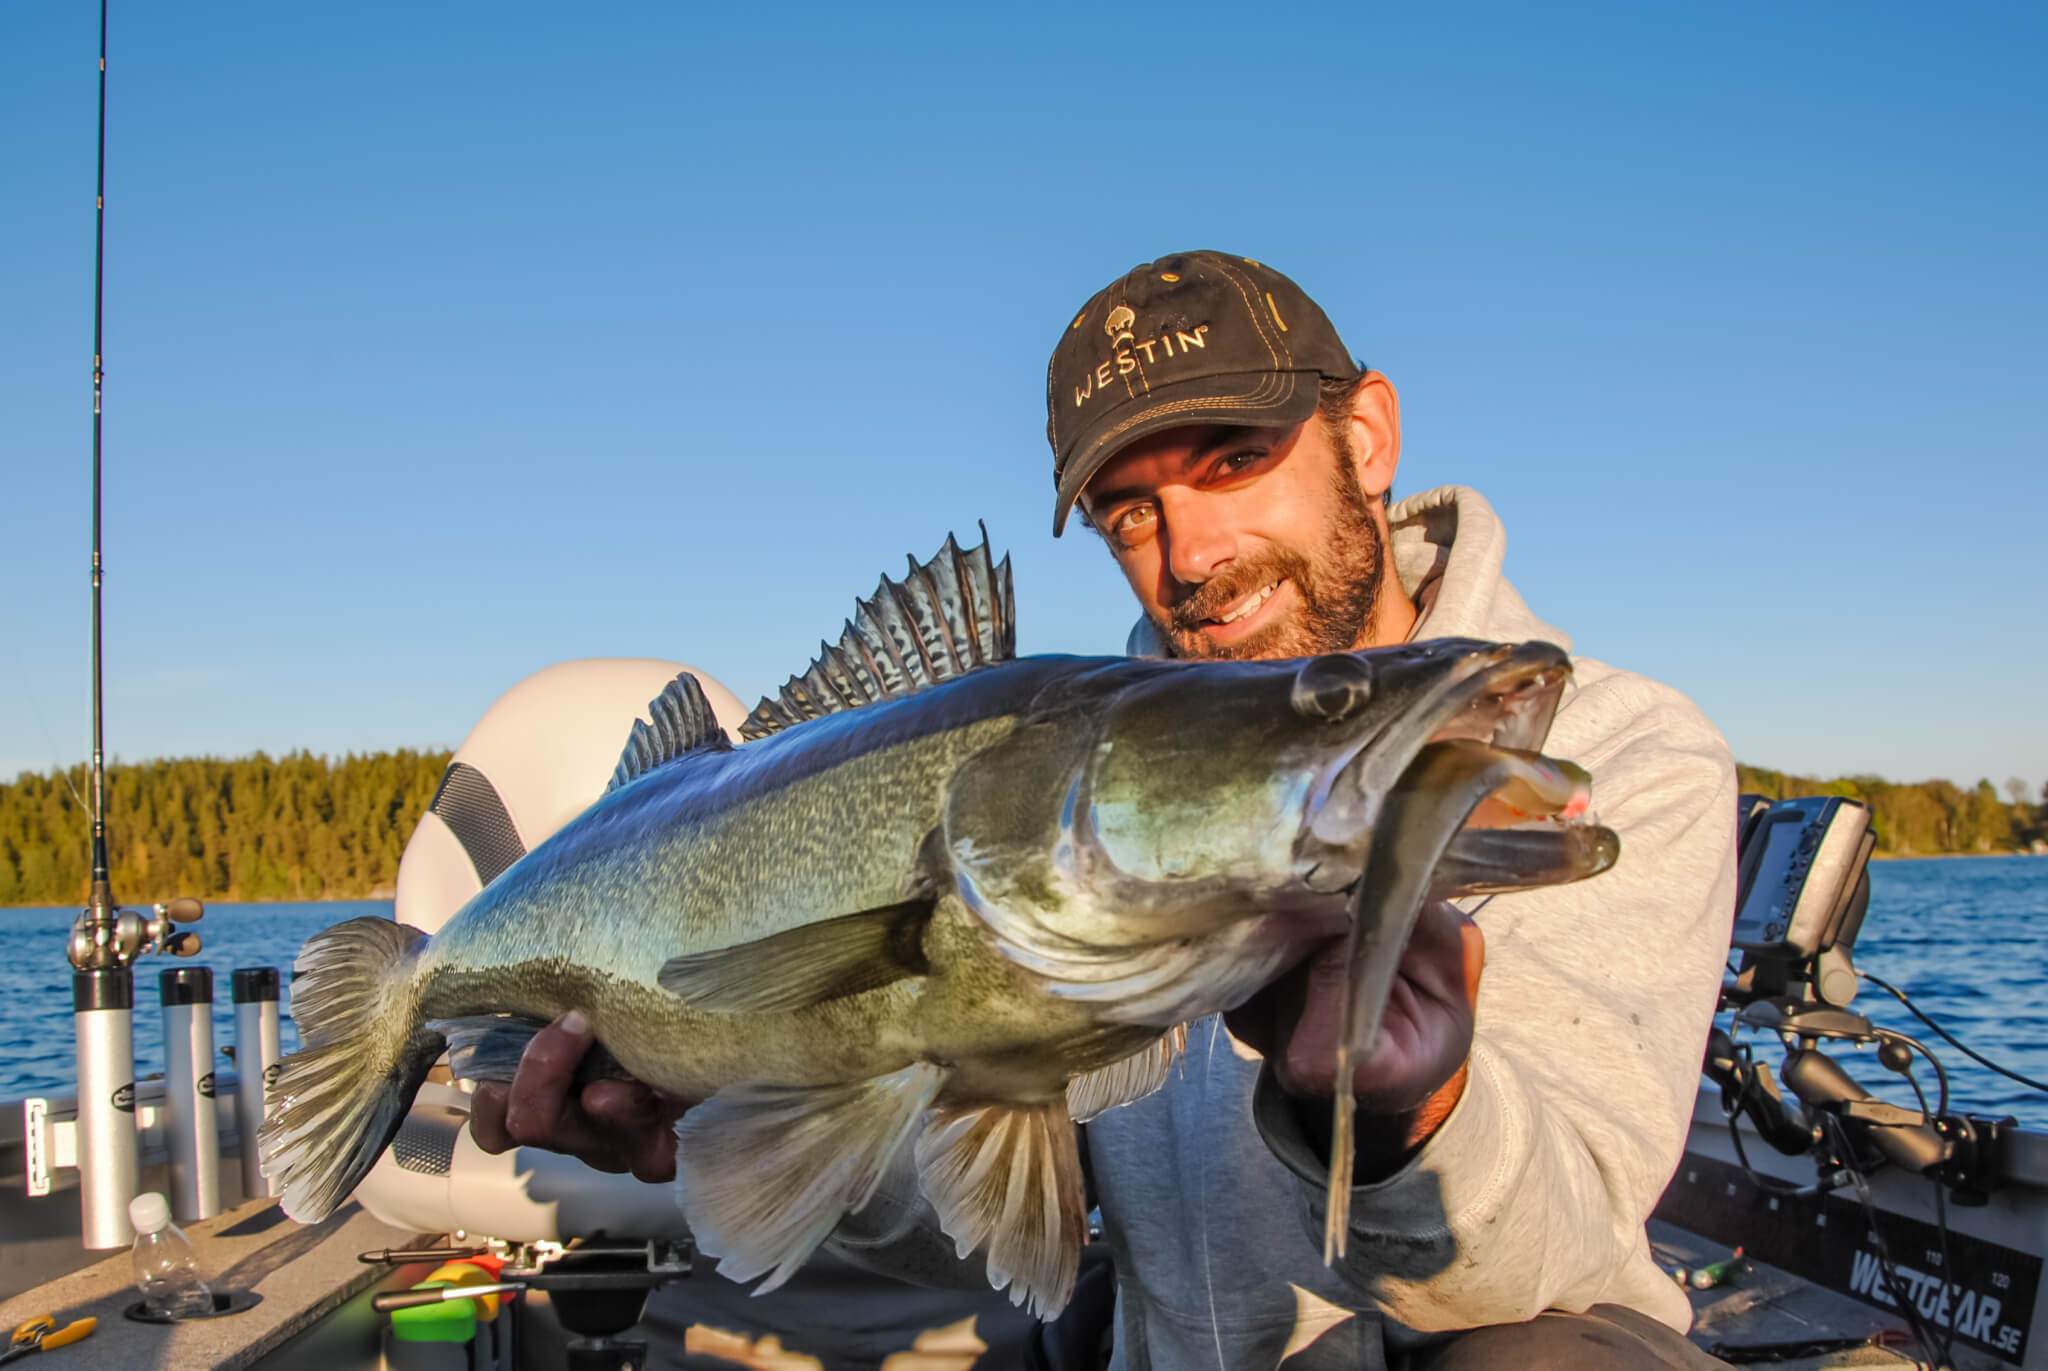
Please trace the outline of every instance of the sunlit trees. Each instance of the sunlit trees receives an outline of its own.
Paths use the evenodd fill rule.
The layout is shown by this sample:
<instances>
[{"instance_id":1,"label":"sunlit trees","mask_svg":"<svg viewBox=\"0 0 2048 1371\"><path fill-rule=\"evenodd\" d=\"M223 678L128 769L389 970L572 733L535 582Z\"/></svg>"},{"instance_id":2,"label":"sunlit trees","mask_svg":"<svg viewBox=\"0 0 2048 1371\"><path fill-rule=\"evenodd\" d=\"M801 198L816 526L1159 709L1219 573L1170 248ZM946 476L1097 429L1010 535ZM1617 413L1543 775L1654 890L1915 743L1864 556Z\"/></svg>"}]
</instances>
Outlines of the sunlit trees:
<instances>
[{"instance_id":1,"label":"sunlit trees","mask_svg":"<svg viewBox=\"0 0 2048 1371\"><path fill-rule=\"evenodd\" d=\"M2036 833L2037 819L2032 805L2004 802L1987 778L1966 792L1945 779L1900 785L1867 775L1825 781L1746 766L1738 766L1740 789L1774 799L1826 795L1857 799L1870 806L1878 851L1899 856L2022 851Z\"/></svg>"},{"instance_id":2,"label":"sunlit trees","mask_svg":"<svg viewBox=\"0 0 2048 1371\"><path fill-rule=\"evenodd\" d=\"M111 874L117 898L138 904L183 893L218 899L301 899L362 897L392 887L404 843L433 793L450 754L403 750L331 759L301 752L274 759L261 753L243 759L175 759L109 767L107 790ZM84 898L89 878L89 817L79 799L88 789L83 767L68 774L25 774L0 787L0 905L71 903Z\"/></svg>"}]
</instances>

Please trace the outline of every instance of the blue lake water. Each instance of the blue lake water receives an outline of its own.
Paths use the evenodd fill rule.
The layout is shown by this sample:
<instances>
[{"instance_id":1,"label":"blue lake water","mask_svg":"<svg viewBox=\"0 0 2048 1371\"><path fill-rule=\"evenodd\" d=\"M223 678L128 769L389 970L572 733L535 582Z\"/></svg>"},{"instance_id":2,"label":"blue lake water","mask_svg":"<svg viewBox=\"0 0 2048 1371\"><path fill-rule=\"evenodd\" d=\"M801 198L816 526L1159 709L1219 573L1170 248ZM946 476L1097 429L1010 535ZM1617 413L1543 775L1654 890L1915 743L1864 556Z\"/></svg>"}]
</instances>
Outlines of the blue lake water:
<instances>
[{"instance_id":1,"label":"blue lake water","mask_svg":"<svg viewBox=\"0 0 2048 1371\"><path fill-rule=\"evenodd\" d=\"M204 965L212 969L214 982L214 1038L217 1051L234 1043L230 972L239 967L274 966L285 983L280 1027L285 1051L295 1050L298 1041L288 1015L290 967L303 940L323 928L359 915L391 916L392 904L384 901L209 905L201 922L189 926L201 936L202 950L192 958L145 957L136 964L134 1033L138 1080L164 1071L162 1019L158 989L158 973L170 967ZM11 1046L0 1066L0 1102L43 1092L71 1093L75 1078L70 966L65 952L76 909L0 909L0 1039Z\"/></svg>"},{"instance_id":2,"label":"blue lake water","mask_svg":"<svg viewBox=\"0 0 2048 1371\"><path fill-rule=\"evenodd\" d=\"M2048 859L2016 857L1873 862L1871 908L1855 952L1858 965L1898 986L1963 1043L2009 1068L2048 1083ZM0 1040L13 1046L0 1065L0 1102L44 1091L68 1092L73 1075L70 976L65 950L72 909L0 910ZM242 966L271 965L287 971L305 937L331 924L364 914L390 915L389 901L212 905L200 925L204 948L193 961L213 967L216 983L215 1034L217 1048L233 1042L228 972ZM2004 1079L1953 1050L1875 986L1867 986L1854 1006L1884 1026L1914 1035L1936 1051L1950 1075L1955 1107L1975 1114L2013 1114L2032 1127L2048 1128L2048 1096ZM138 1078L163 1071L162 1034L155 975L171 960L147 959L138 967L135 1029ZM1879 1094L1907 1102L1911 1096L1864 1051L1841 1054L1845 1067ZM288 1017L283 1029L287 1051L296 1045ZM1775 1065L1776 1053L1759 1043L1759 1056Z\"/></svg>"}]
</instances>

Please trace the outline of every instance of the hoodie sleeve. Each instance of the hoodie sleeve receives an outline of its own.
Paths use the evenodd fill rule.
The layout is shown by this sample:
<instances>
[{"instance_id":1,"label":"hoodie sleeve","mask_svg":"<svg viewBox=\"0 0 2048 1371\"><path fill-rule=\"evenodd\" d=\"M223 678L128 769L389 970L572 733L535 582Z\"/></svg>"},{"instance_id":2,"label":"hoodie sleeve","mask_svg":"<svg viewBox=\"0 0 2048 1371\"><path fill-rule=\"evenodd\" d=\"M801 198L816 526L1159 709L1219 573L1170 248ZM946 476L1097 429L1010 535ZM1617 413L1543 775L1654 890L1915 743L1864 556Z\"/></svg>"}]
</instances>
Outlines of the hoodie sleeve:
<instances>
[{"instance_id":1,"label":"hoodie sleeve","mask_svg":"<svg viewBox=\"0 0 2048 1371\"><path fill-rule=\"evenodd\" d=\"M1690 1306L1649 1259L1644 1224L1682 1155L1728 943L1734 894L1735 773L1725 742L1684 696L1640 677L1605 670L1581 659L1579 686L1560 713L1544 750L1576 760L1593 774L1596 813L1622 840L1615 868L1582 884L1496 897L1475 913L1488 943L1467 1088L1446 1123L1400 1173L1354 1191L1344 1275L1370 1304L1411 1328L1428 1332L1529 1319L1545 1309L1582 1310L1599 1301L1627 1303L1684 1330ZM1301 1220L1319 1250L1328 1170L1266 1072L1254 1097L1254 1117L1269 1148L1301 1181Z\"/></svg>"}]
</instances>

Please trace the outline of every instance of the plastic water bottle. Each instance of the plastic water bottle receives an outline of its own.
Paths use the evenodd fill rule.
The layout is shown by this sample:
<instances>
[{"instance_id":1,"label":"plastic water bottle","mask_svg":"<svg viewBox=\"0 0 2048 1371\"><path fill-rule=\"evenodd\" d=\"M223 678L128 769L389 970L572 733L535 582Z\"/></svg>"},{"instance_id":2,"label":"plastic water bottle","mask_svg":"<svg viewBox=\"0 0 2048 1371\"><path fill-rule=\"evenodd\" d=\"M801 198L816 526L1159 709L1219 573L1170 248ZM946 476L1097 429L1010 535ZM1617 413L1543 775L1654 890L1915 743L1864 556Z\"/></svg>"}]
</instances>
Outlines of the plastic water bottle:
<instances>
[{"instance_id":1,"label":"plastic water bottle","mask_svg":"<svg viewBox=\"0 0 2048 1371\"><path fill-rule=\"evenodd\" d=\"M173 1320L207 1316L214 1313L213 1295L200 1274L195 1251L186 1235L173 1223L169 1204L161 1193L149 1192L137 1195L129 1205L129 1217L136 1234L131 1259L136 1282L142 1293L145 1312Z\"/></svg>"}]
</instances>

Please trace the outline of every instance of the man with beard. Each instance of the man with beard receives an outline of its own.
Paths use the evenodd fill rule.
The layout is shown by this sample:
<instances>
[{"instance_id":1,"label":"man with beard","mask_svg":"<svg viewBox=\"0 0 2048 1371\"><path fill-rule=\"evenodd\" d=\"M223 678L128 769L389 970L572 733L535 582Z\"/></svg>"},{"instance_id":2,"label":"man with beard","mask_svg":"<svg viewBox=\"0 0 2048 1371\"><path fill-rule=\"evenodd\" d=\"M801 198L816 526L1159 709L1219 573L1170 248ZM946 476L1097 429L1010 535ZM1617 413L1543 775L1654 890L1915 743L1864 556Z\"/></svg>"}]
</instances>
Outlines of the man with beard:
<instances>
[{"instance_id":1,"label":"man with beard","mask_svg":"<svg viewBox=\"0 0 2048 1371\"><path fill-rule=\"evenodd\" d=\"M1651 1260L1643 1225L1682 1152L1724 957L1733 898L1735 776L1725 744L1691 704L1671 689L1580 656L1544 749L1590 769L1601 820L1622 837L1618 867L1588 883L1430 907L1410 944L1375 1053L1354 1071L1358 1143L1347 1255L1331 1270L1321 1260L1340 948L1334 947L1227 1018L1195 1025L1185 1067L1158 1093L1088 1123L1088 1152L1119 1281L1116 1364L1128 1367L1624 1367L1720 1365L1685 1341L1689 1302ZM1102 539L1144 611L1129 647L1150 656L1285 658L1444 637L1571 642L1535 616L1501 574L1504 532L1478 493L1451 485L1388 504L1402 447L1397 396L1388 378L1355 364L1322 311L1288 278L1251 260L1199 251L1140 265L1093 297L1062 334L1048 369L1048 436L1055 454L1055 536L1075 510Z\"/></svg>"},{"instance_id":2,"label":"man with beard","mask_svg":"<svg viewBox=\"0 0 2048 1371\"><path fill-rule=\"evenodd\" d=\"M1353 1072L1359 1127L1347 1255L1332 1270L1321 1260L1338 965L1335 947L1230 1016L1193 1025L1186 1061L1159 1092L1090 1120L1086 1147L1117 1278L1114 1366L1449 1371L1477 1368L1719 1366L1683 1340L1690 1305L1650 1259L1643 1223L1675 1167L1686 1133L1733 910L1735 776L1725 743L1681 695L1581 656L1544 748L1592 771L1601 822L1621 834L1621 863L1590 883L1498 897L1469 911L1434 904L1417 925L1373 1055ZM1502 576L1503 530L1476 491L1450 486L1387 504L1400 454L1399 403L1389 380L1354 363L1321 310L1286 277L1245 259L1190 252L1139 267L1095 296L1060 336L1047 376L1058 534L1076 508L1109 549L1143 609L1131 651L1193 657L1284 658L1440 636L1571 642L1533 614ZM479 1086L470 1127L485 1151L540 1145L652 1181L673 1176L675 1103L624 1081L575 1086L588 1029L559 1022L534 1039L511 1086ZM976 1262L962 1268L914 1187L889 1183L827 1247L836 1259L918 1283L987 1288ZM1052 1341L1087 1356L1087 1279Z\"/></svg>"}]
</instances>

